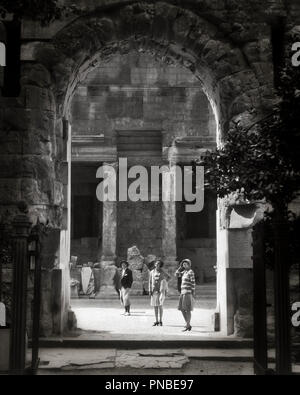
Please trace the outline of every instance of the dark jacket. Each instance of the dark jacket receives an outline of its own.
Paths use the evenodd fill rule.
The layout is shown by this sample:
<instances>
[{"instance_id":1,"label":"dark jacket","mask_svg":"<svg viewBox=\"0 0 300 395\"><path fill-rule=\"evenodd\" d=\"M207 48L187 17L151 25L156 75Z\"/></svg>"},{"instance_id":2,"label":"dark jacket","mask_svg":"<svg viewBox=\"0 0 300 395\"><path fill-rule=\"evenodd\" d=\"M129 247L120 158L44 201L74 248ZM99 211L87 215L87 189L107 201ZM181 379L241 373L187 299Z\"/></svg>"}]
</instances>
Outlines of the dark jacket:
<instances>
[{"instance_id":1,"label":"dark jacket","mask_svg":"<svg viewBox=\"0 0 300 395\"><path fill-rule=\"evenodd\" d=\"M133 275L131 270L127 268L125 271L125 272L121 279L121 286L126 289L126 288L130 288L132 287L133 279Z\"/></svg>"}]
</instances>

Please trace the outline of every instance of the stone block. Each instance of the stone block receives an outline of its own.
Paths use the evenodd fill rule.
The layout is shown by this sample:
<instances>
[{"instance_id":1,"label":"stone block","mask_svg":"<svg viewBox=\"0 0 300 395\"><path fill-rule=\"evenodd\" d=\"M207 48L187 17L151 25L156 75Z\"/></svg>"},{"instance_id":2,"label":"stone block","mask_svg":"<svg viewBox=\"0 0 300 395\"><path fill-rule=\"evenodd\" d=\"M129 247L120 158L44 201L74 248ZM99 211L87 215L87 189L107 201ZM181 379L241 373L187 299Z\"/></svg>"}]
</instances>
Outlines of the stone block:
<instances>
[{"instance_id":1,"label":"stone block","mask_svg":"<svg viewBox=\"0 0 300 395\"><path fill-rule=\"evenodd\" d=\"M173 24L173 28L174 34L176 38L176 42L185 43L191 29L191 26L194 26L197 22L196 17L191 13L187 13L186 11L186 13L175 19Z\"/></svg>"},{"instance_id":2,"label":"stone block","mask_svg":"<svg viewBox=\"0 0 300 395\"><path fill-rule=\"evenodd\" d=\"M48 270L42 270L42 287L44 290L51 291L52 287L52 271Z\"/></svg>"},{"instance_id":3,"label":"stone block","mask_svg":"<svg viewBox=\"0 0 300 395\"><path fill-rule=\"evenodd\" d=\"M44 235L41 241L41 252L40 254L41 264L44 269L53 269L57 263L58 258L59 254L60 238L60 230L58 229L52 229L48 231L46 235Z\"/></svg>"},{"instance_id":4,"label":"stone block","mask_svg":"<svg viewBox=\"0 0 300 395\"><path fill-rule=\"evenodd\" d=\"M13 131L9 131L7 132L1 132L0 135L0 155L9 155L13 154L17 155L22 154L22 134L18 132Z\"/></svg>"},{"instance_id":5,"label":"stone block","mask_svg":"<svg viewBox=\"0 0 300 395\"><path fill-rule=\"evenodd\" d=\"M127 259L129 263L132 270L142 270L144 262L144 258L141 254L139 250L136 246L133 247L128 249Z\"/></svg>"},{"instance_id":6,"label":"stone block","mask_svg":"<svg viewBox=\"0 0 300 395\"><path fill-rule=\"evenodd\" d=\"M142 278L144 282L150 281L149 280L149 278L150 272L147 266L148 265L144 265L142 271Z\"/></svg>"},{"instance_id":7,"label":"stone block","mask_svg":"<svg viewBox=\"0 0 300 395\"><path fill-rule=\"evenodd\" d=\"M53 328L54 324L53 319L54 319L52 307L53 309L53 307L51 303L52 302L51 291L44 290L42 291L41 306L41 336L43 336L47 337L53 335ZM62 332L57 332L54 333L60 334Z\"/></svg>"},{"instance_id":8,"label":"stone block","mask_svg":"<svg viewBox=\"0 0 300 395\"><path fill-rule=\"evenodd\" d=\"M96 268L94 269L93 270L95 286L95 293L98 293L100 291L101 281L101 269Z\"/></svg>"},{"instance_id":9,"label":"stone block","mask_svg":"<svg viewBox=\"0 0 300 395\"><path fill-rule=\"evenodd\" d=\"M243 230L232 230L228 232L229 246L229 256L228 267L232 269L234 268L237 269L249 269L253 267L253 263L252 258L253 254L252 241L252 229L249 230L245 229Z\"/></svg>"},{"instance_id":10,"label":"stone block","mask_svg":"<svg viewBox=\"0 0 300 395\"><path fill-rule=\"evenodd\" d=\"M26 104L27 108L43 110L50 111L55 111L55 99L53 93L50 89L38 87L36 86L30 86L26 87Z\"/></svg>"},{"instance_id":11,"label":"stone block","mask_svg":"<svg viewBox=\"0 0 300 395\"><path fill-rule=\"evenodd\" d=\"M19 179L12 179L6 178L8 179L0 179L0 200L1 204L14 204L17 202L21 201L21 180Z\"/></svg>"},{"instance_id":12,"label":"stone block","mask_svg":"<svg viewBox=\"0 0 300 395\"><path fill-rule=\"evenodd\" d=\"M23 179L22 178L20 188L21 186L21 199L29 204L48 204L50 203L49 196L48 194L43 192L40 188L40 186L37 180L27 178L29 179Z\"/></svg>"},{"instance_id":13,"label":"stone block","mask_svg":"<svg viewBox=\"0 0 300 395\"><path fill-rule=\"evenodd\" d=\"M23 153L26 155L32 154L33 155L50 156L54 149L54 136L51 135L51 131L30 129L31 131L23 134Z\"/></svg>"},{"instance_id":14,"label":"stone block","mask_svg":"<svg viewBox=\"0 0 300 395\"><path fill-rule=\"evenodd\" d=\"M54 135L55 127L55 115L54 111L50 111L43 109L43 111L42 111L38 109L31 109L30 112L30 121L28 127L39 130L41 130L47 133L48 132L50 136Z\"/></svg>"},{"instance_id":15,"label":"stone block","mask_svg":"<svg viewBox=\"0 0 300 395\"><path fill-rule=\"evenodd\" d=\"M253 315L251 314L241 314L238 310L234 317L234 321L235 333L236 336L242 338L248 338L248 339L253 337Z\"/></svg>"},{"instance_id":16,"label":"stone block","mask_svg":"<svg viewBox=\"0 0 300 395\"><path fill-rule=\"evenodd\" d=\"M132 270L133 276L133 280L138 282L142 282L143 278L142 273L140 270Z\"/></svg>"},{"instance_id":17,"label":"stone block","mask_svg":"<svg viewBox=\"0 0 300 395\"><path fill-rule=\"evenodd\" d=\"M42 42L37 41L35 42L30 42L22 45L21 48L21 60L24 61L35 61L36 59L36 55L35 55L37 47L39 47L41 43Z\"/></svg>"},{"instance_id":18,"label":"stone block","mask_svg":"<svg viewBox=\"0 0 300 395\"><path fill-rule=\"evenodd\" d=\"M23 85L32 85L40 87L47 87L51 86L51 76L48 70L41 64L26 64L25 62L22 66L21 83Z\"/></svg>"},{"instance_id":19,"label":"stone block","mask_svg":"<svg viewBox=\"0 0 300 395\"><path fill-rule=\"evenodd\" d=\"M63 184L60 182L54 181L53 188L54 186L53 197L53 203L58 206L62 204L63 203L64 195L63 188L64 190ZM67 194L66 195L67 197Z\"/></svg>"},{"instance_id":20,"label":"stone block","mask_svg":"<svg viewBox=\"0 0 300 395\"><path fill-rule=\"evenodd\" d=\"M135 296L142 296L144 292L143 289L143 283L139 281L134 281L132 285L132 287L131 294Z\"/></svg>"},{"instance_id":21,"label":"stone block","mask_svg":"<svg viewBox=\"0 0 300 395\"><path fill-rule=\"evenodd\" d=\"M75 313L71 310L69 310L67 316L67 327L68 331L73 332L71 331L76 331L77 327L77 321Z\"/></svg>"},{"instance_id":22,"label":"stone block","mask_svg":"<svg viewBox=\"0 0 300 395\"><path fill-rule=\"evenodd\" d=\"M11 107L5 109L3 115L3 129L6 130L19 130L24 131L28 129L30 125L31 110L30 109L20 108L15 108Z\"/></svg>"},{"instance_id":23,"label":"stone block","mask_svg":"<svg viewBox=\"0 0 300 395\"><path fill-rule=\"evenodd\" d=\"M114 278L116 274L117 269L116 266L112 265L107 265L102 263L101 266L101 287L106 286L110 286L114 284Z\"/></svg>"}]
</instances>

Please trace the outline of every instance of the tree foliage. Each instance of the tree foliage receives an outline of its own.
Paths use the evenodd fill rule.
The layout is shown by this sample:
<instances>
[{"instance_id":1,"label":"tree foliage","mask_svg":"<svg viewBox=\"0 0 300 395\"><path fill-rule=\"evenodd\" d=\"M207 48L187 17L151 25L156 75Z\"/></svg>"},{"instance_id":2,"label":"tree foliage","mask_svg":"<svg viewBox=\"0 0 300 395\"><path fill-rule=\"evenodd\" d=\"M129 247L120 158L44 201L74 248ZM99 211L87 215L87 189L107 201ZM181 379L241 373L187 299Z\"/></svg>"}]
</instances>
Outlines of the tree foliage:
<instances>
[{"instance_id":1,"label":"tree foliage","mask_svg":"<svg viewBox=\"0 0 300 395\"><path fill-rule=\"evenodd\" d=\"M300 190L300 180L299 157L300 137L299 133L300 123L300 68L294 68L290 61L282 69L280 75L280 84L278 88L278 94L280 98L280 103L268 117L246 129L237 123L228 133L224 145L215 151L209 153L204 160L206 179L206 187L213 189L221 198L235 192L241 193L250 201L264 200L275 206L286 207L298 194Z\"/></svg>"},{"instance_id":2,"label":"tree foliage","mask_svg":"<svg viewBox=\"0 0 300 395\"><path fill-rule=\"evenodd\" d=\"M66 15L70 12L76 10L76 6L74 5L66 7L59 4L61 2L58 0L0 0L0 14L3 19L7 14L13 14L14 18L17 19L27 18L41 23L41 25L47 25L55 20L62 18L62 16Z\"/></svg>"}]
</instances>

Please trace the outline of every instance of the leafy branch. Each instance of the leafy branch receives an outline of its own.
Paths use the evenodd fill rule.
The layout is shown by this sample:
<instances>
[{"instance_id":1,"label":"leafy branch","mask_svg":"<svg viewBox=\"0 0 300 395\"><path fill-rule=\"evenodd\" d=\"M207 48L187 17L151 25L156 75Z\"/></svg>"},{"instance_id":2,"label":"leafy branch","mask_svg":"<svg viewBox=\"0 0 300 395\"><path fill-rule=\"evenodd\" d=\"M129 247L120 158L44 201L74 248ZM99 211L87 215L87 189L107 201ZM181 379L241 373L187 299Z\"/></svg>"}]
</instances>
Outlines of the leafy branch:
<instances>
[{"instance_id":1,"label":"leafy branch","mask_svg":"<svg viewBox=\"0 0 300 395\"><path fill-rule=\"evenodd\" d=\"M19 20L23 18L27 18L32 20L37 21L43 26L49 25L52 21L58 20L72 12L78 12L75 4L67 7L59 4L61 0L0 0L0 17L5 18L9 14L13 14L14 19Z\"/></svg>"},{"instance_id":2,"label":"leafy branch","mask_svg":"<svg viewBox=\"0 0 300 395\"><path fill-rule=\"evenodd\" d=\"M288 204L299 195L300 187L300 171L298 158L299 154L300 140L299 128L300 124L300 68L293 68L290 62L281 71L278 93L281 99L279 104L270 115L248 128L243 127L237 124L228 132L223 146L212 152L208 152L206 156L201 163L205 168L206 187L212 189L222 198L231 194L243 194L245 200L254 201L266 201L274 206L287 208Z\"/></svg>"}]
</instances>

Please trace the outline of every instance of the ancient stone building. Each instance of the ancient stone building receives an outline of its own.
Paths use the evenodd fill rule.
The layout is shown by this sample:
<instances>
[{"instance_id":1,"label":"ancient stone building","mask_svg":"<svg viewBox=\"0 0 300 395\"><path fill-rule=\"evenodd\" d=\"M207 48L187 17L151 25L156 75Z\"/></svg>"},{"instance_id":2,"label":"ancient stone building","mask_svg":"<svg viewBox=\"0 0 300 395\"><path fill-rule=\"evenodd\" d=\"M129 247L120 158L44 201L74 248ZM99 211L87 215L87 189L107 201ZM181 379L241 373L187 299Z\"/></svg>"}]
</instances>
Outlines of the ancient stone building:
<instances>
[{"instance_id":1,"label":"ancient stone building","mask_svg":"<svg viewBox=\"0 0 300 395\"><path fill-rule=\"evenodd\" d=\"M181 205L141 205L105 203L101 205L94 199L95 171L101 163L115 164L119 156L126 154L133 163L188 163L204 150L224 141L229 127L236 121L250 126L271 112L276 101L272 53L275 45L272 38L282 18L286 18L287 33L299 30L300 1L258 0L129 1L113 0L97 1L82 0L77 2L81 15L71 15L44 28L28 20L22 22L21 79L21 92L18 98L0 96L0 215L3 222L10 223L17 212L17 202L26 201L33 225L39 220L54 230L44 242L43 259L43 334L60 333L67 324L69 305L69 267L71 244L75 254L85 242L91 255L83 259L99 260L105 273L101 286L104 293L111 287L117 259L125 256L125 249L137 243L145 256L154 250L166 260L168 269L173 272L179 259L193 250L193 260L212 262L217 257L217 309L220 319L220 329L225 335L235 332L248 336L251 331L251 296L252 290L251 229L261 213L256 206L227 208L226 202L216 202L214 196L208 196L209 206L197 220L182 214ZM210 280L213 276L210 265L198 268L199 281ZM86 218L75 208L82 205L87 207ZM198 228L194 223L206 223ZM215 212L216 226L212 226Z\"/></svg>"},{"instance_id":2,"label":"ancient stone building","mask_svg":"<svg viewBox=\"0 0 300 395\"><path fill-rule=\"evenodd\" d=\"M201 153L216 146L216 125L213 111L200 83L190 71L180 66L169 66L149 55L131 52L127 55L117 55L90 73L83 83L78 86L72 104L72 205L73 209L71 254L76 255L85 262L97 262L101 260L103 233L112 224L103 222L103 203L97 202L96 193L97 184L96 173L99 166L106 162L110 153L112 162L116 162L118 158L127 158L130 165L143 165L148 168L152 165L169 164L170 160L179 165L191 165L192 161L200 158ZM162 202L117 202L116 248L115 253L117 260L127 258L127 249L137 244L143 256L149 255L166 256L164 249L164 240L168 231L174 238L174 257L182 258L194 253L195 268L200 282L215 278L216 252L216 199L207 197L204 213L188 215L185 212L185 204L178 203L173 214L173 228L164 228ZM172 159L163 147L173 147L174 153ZM204 253L205 259L195 256Z\"/></svg>"}]
</instances>

